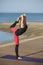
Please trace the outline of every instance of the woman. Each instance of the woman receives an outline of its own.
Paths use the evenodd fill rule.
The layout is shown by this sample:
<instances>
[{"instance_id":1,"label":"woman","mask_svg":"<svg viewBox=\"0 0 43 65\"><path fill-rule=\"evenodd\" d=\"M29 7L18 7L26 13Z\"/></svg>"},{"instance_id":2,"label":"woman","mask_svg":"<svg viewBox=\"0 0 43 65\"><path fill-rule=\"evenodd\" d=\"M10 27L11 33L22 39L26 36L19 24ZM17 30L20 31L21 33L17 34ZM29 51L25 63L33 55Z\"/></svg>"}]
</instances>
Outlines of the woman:
<instances>
[{"instance_id":1,"label":"woman","mask_svg":"<svg viewBox=\"0 0 43 65\"><path fill-rule=\"evenodd\" d=\"M22 15L17 18L17 19L10 27L13 32L14 36L15 44L15 48L16 58L19 59L23 59L19 56L18 52L19 40L19 36L23 34L27 29L26 18L26 14L22 14ZM19 24L19 28L15 27L18 22Z\"/></svg>"}]
</instances>

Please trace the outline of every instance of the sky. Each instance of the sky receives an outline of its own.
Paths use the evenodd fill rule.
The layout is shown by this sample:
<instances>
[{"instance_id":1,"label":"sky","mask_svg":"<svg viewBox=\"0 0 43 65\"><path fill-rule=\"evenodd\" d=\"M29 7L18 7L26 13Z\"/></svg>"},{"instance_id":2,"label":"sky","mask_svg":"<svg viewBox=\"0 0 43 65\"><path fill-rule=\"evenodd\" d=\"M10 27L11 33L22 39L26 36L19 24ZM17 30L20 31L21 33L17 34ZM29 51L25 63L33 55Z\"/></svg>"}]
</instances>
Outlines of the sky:
<instances>
[{"instance_id":1,"label":"sky","mask_svg":"<svg viewBox=\"0 0 43 65\"><path fill-rule=\"evenodd\" d=\"M0 0L0 12L15 13L15 12L18 13L24 13L22 12L31 13L43 13L43 0Z\"/></svg>"}]
</instances>

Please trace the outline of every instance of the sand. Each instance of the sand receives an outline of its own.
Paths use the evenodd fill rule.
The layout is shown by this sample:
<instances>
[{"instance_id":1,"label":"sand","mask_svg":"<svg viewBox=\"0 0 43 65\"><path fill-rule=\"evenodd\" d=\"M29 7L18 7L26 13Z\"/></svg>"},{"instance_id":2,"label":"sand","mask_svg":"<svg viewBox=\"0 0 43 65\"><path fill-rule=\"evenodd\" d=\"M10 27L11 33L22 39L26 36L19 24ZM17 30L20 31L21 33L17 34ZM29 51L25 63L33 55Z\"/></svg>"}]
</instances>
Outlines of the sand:
<instances>
[{"instance_id":1,"label":"sand","mask_svg":"<svg viewBox=\"0 0 43 65\"><path fill-rule=\"evenodd\" d=\"M28 58L33 58L37 59L35 58L39 59L43 59L43 38L36 38L38 39L23 41L25 42L20 42L19 49L19 55L21 56L30 57ZM12 59L2 58L1 57L4 56L8 55L11 56L15 56L15 44L11 45L9 45L4 47L0 47L0 59L0 65L43 65L43 63L42 62L32 61L27 61L19 60L15 60L11 58Z\"/></svg>"},{"instance_id":2,"label":"sand","mask_svg":"<svg viewBox=\"0 0 43 65\"><path fill-rule=\"evenodd\" d=\"M37 59L35 58L43 59L43 22L28 22L30 23L26 23L28 24L28 28L26 33L21 36L20 35L20 39L19 52L20 56L31 57L29 58L33 58ZM6 59L8 58L4 59L6 58L1 58L2 56L9 55L15 56L15 46L14 41L9 43L6 45L7 44L3 44L4 46L1 45L0 48L0 65L43 65L43 63L31 61L24 61L18 60ZM10 28L9 28L12 23L13 22L3 22L5 23L1 23L0 26L0 30L9 32ZM11 31L10 30L10 32L11 32ZM6 43L6 42L5 41L5 43Z\"/></svg>"}]
</instances>

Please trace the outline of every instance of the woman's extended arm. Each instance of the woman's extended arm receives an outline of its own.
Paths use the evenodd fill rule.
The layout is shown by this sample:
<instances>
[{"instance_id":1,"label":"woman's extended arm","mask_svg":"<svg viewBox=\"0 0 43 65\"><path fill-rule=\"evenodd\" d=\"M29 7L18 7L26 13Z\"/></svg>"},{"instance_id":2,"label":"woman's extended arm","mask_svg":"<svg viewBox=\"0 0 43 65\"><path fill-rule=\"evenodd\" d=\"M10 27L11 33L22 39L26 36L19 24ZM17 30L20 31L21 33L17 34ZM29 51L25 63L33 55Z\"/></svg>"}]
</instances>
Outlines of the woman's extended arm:
<instances>
[{"instance_id":1,"label":"woman's extended arm","mask_svg":"<svg viewBox=\"0 0 43 65\"><path fill-rule=\"evenodd\" d=\"M15 21L10 27L10 28L15 27L18 22L19 21Z\"/></svg>"}]
</instances>

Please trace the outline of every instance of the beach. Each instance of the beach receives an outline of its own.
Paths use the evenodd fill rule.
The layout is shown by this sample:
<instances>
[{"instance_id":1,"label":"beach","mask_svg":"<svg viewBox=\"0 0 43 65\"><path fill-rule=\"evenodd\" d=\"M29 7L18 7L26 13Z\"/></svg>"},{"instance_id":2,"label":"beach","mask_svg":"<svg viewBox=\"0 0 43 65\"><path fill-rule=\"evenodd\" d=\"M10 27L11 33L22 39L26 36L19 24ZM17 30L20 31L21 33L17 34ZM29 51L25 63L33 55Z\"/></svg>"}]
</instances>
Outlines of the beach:
<instances>
[{"instance_id":1,"label":"beach","mask_svg":"<svg viewBox=\"0 0 43 65\"><path fill-rule=\"evenodd\" d=\"M0 0L0 65L43 65L43 0ZM13 26L12 24L15 22L15 23ZM11 28L14 27L16 28ZM16 35L17 33L17 37ZM18 45L16 45L17 43ZM17 54L17 58L16 56ZM19 46L19 49L18 47ZM19 56L21 57L18 57ZM21 58L23 59L20 59Z\"/></svg>"},{"instance_id":2,"label":"beach","mask_svg":"<svg viewBox=\"0 0 43 65\"><path fill-rule=\"evenodd\" d=\"M43 36L43 22L27 22L28 28L26 32L20 36L19 35L19 40L24 40L22 39L26 40L24 39L29 39L37 37ZM0 31L9 32L7 33L12 33L13 36L12 30L11 32L10 28L10 25L14 23L15 22L0 22ZM14 40L9 40L11 41L6 41L1 44L1 45L4 44L12 42L14 42ZM18 28L18 25L17 26Z\"/></svg>"},{"instance_id":3,"label":"beach","mask_svg":"<svg viewBox=\"0 0 43 65\"><path fill-rule=\"evenodd\" d=\"M14 59L15 58L14 56L15 56L15 50L14 49L15 49L15 42L14 41L11 42L11 41L8 44L2 44L2 45L0 45L0 65L43 65L43 22L27 22L28 28L27 31L24 34L20 36L20 46L19 46L19 54L20 54L20 56L23 56L24 57L25 56L26 59L25 60L16 60L16 59ZM13 33L10 31L10 26L12 24L12 22L4 22L2 23L2 22L0 22L0 29L1 31L9 32L9 33ZM31 60L26 60L27 58ZM10 57L10 58L7 58L7 57ZM14 58L12 58L13 56ZM4 42L7 43L7 42ZM3 57L4 56L4 57ZM11 56L11 57L10 56Z\"/></svg>"},{"instance_id":4,"label":"beach","mask_svg":"<svg viewBox=\"0 0 43 65\"><path fill-rule=\"evenodd\" d=\"M25 38L26 37L30 37L29 38L31 37L42 36L43 36L43 22L27 22L28 28L26 32L27 33L22 34L25 35L26 34ZM10 32L11 34L10 25L14 23L15 22L1 22L0 25L0 30L7 32ZM17 24L17 26L18 26L18 25Z\"/></svg>"}]
</instances>

